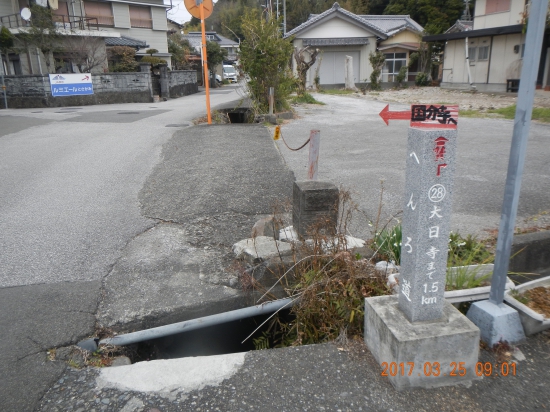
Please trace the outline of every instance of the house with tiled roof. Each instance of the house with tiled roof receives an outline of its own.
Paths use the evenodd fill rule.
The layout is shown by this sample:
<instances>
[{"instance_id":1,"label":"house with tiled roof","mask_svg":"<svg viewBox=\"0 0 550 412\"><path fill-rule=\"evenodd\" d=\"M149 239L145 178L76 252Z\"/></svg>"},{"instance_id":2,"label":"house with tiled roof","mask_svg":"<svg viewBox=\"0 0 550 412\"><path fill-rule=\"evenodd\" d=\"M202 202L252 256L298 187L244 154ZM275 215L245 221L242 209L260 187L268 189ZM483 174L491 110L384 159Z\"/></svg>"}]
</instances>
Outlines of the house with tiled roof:
<instances>
[{"instance_id":1,"label":"house with tiled roof","mask_svg":"<svg viewBox=\"0 0 550 412\"><path fill-rule=\"evenodd\" d=\"M53 23L61 36L55 52L47 58L42 52L23 47L16 47L0 59L7 73L18 75L41 74L47 71L48 67L55 72L72 73L80 71L72 60L70 52L76 46L85 51L96 60L101 60L102 64L95 67L90 71L100 73L108 70L106 55L106 47L120 45L130 46L137 50L137 57L144 56L147 48L159 50L153 55L164 59L170 64L171 55L168 51L166 9L172 7L161 0L54 0L39 2L32 0L0 0L0 26L4 26L17 37L26 31L33 21L33 16L21 17L21 11L35 5L41 6L50 10Z\"/></svg>"},{"instance_id":2,"label":"house with tiled roof","mask_svg":"<svg viewBox=\"0 0 550 412\"><path fill-rule=\"evenodd\" d=\"M236 42L217 33L213 31L208 31L204 33L207 41L212 41L218 43L221 48L227 50L227 62L234 62L238 59L239 43ZM195 49L197 53L201 53L200 52L202 41L202 32L190 32L183 35L182 38L188 40L191 46Z\"/></svg>"},{"instance_id":3,"label":"house with tiled roof","mask_svg":"<svg viewBox=\"0 0 550 412\"><path fill-rule=\"evenodd\" d=\"M367 83L372 70L369 60L369 54L378 50L385 54L386 60L382 73L382 82L393 82L401 67L408 64L411 53L418 50L423 29L420 25L407 15L357 15L342 8L337 2L330 9L320 14L310 15L307 21L287 33L285 37L293 37L294 47L299 48L310 46L322 51L315 65L309 70L307 78L307 86L312 85L315 74L318 70L321 85L344 85L344 68L346 55L353 57L353 71L356 83ZM416 73L413 68L408 74L408 80L414 80Z\"/></svg>"},{"instance_id":4,"label":"house with tiled roof","mask_svg":"<svg viewBox=\"0 0 550 412\"><path fill-rule=\"evenodd\" d=\"M458 20L446 33L426 36L422 39L427 42L445 42L444 56L440 79L442 88L473 90L488 92L517 92L519 88L519 80L523 63L526 36L525 27L530 1L524 0L476 0L473 21ZM537 87L550 91L550 30L547 25L543 38L537 81Z\"/></svg>"}]
</instances>

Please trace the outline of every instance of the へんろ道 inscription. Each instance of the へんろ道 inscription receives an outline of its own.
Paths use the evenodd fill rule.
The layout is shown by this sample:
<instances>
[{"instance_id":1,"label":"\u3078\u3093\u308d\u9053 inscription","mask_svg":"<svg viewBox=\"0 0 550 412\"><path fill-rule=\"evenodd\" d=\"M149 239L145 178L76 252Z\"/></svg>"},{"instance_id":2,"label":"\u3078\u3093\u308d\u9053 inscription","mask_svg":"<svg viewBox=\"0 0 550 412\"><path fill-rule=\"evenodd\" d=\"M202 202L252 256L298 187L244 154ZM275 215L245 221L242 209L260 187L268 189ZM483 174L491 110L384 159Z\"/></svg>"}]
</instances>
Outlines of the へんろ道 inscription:
<instances>
[{"instance_id":1,"label":"\u3078\u3093\u308d\u9053 inscription","mask_svg":"<svg viewBox=\"0 0 550 412\"><path fill-rule=\"evenodd\" d=\"M457 133L456 129L427 129L409 128L404 213L403 220L399 304L400 308L411 322L441 319L443 309L448 243L450 224L453 180ZM433 109L423 107L424 113L416 114L420 116L439 116ZM450 121L446 114L438 112L442 120Z\"/></svg>"}]
</instances>

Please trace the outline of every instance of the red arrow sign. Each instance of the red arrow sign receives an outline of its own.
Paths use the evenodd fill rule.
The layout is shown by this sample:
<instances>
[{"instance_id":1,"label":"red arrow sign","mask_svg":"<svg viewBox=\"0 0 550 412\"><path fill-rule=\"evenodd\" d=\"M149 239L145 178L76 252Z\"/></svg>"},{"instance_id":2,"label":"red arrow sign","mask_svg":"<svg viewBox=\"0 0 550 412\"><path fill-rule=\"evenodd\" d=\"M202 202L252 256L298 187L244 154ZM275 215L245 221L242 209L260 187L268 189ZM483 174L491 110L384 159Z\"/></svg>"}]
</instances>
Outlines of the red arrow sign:
<instances>
[{"instance_id":1,"label":"red arrow sign","mask_svg":"<svg viewBox=\"0 0 550 412\"><path fill-rule=\"evenodd\" d=\"M389 120L410 120L411 118L411 111L389 111L389 103L379 114L386 124L387 125L389 125Z\"/></svg>"},{"instance_id":2,"label":"red arrow sign","mask_svg":"<svg viewBox=\"0 0 550 412\"><path fill-rule=\"evenodd\" d=\"M457 129L459 105L436 105L420 104L412 105L410 111L389 111L389 103L379 114L386 124L389 125L389 120L409 120L412 128L430 128L453 129Z\"/></svg>"}]
</instances>

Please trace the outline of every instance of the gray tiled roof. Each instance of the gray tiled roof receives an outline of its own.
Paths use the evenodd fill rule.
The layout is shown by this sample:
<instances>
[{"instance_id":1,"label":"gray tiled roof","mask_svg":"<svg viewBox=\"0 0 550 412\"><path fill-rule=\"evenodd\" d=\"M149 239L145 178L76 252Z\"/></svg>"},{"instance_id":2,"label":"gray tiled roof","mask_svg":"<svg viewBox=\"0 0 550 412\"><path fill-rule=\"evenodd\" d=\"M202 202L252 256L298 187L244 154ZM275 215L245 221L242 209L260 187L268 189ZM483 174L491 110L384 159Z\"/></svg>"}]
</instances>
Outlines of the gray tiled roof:
<instances>
[{"instance_id":1,"label":"gray tiled roof","mask_svg":"<svg viewBox=\"0 0 550 412\"><path fill-rule=\"evenodd\" d=\"M392 34L392 32L400 31L404 29L408 29L419 32L423 32L423 27L421 26L407 15L359 15L359 17L365 20L378 27L387 34Z\"/></svg>"},{"instance_id":2,"label":"gray tiled roof","mask_svg":"<svg viewBox=\"0 0 550 412\"><path fill-rule=\"evenodd\" d=\"M455 24L444 33L452 33L459 32L468 31L473 29L473 21L463 20L457 20Z\"/></svg>"},{"instance_id":3,"label":"gray tiled roof","mask_svg":"<svg viewBox=\"0 0 550 412\"><path fill-rule=\"evenodd\" d=\"M290 31L286 33L285 37L293 35L313 25L324 18L334 13L340 13L345 16L354 20L378 36L385 39L387 36L385 32L378 27L374 25L368 21L355 14L348 11L340 7L339 3L334 3L332 7L324 12L320 14L316 15L310 15L310 18L299 26Z\"/></svg>"},{"instance_id":4,"label":"gray tiled roof","mask_svg":"<svg viewBox=\"0 0 550 412\"><path fill-rule=\"evenodd\" d=\"M214 36L214 39L211 41L215 41L221 46L231 46L238 47L239 45L238 43L219 34L215 32L205 32L206 35ZM183 35L183 39L187 39L193 47L200 47L202 43L202 32L190 32Z\"/></svg>"},{"instance_id":5,"label":"gray tiled roof","mask_svg":"<svg viewBox=\"0 0 550 412\"><path fill-rule=\"evenodd\" d=\"M137 48L142 48L149 47L146 41L144 41L126 36L121 36L117 38L111 37L105 39L105 46L125 46Z\"/></svg>"},{"instance_id":6,"label":"gray tiled roof","mask_svg":"<svg viewBox=\"0 0 550 412\"><path fill-rule=\"evenodd\" d=\"M337 46L345 45L343 46L354 45L358 45L369 44L369 39L367 38L351 37L353 38L332 38L310 39L303 39L303 46L332 46L339 45Z\"/></svg>"}]
</instances>

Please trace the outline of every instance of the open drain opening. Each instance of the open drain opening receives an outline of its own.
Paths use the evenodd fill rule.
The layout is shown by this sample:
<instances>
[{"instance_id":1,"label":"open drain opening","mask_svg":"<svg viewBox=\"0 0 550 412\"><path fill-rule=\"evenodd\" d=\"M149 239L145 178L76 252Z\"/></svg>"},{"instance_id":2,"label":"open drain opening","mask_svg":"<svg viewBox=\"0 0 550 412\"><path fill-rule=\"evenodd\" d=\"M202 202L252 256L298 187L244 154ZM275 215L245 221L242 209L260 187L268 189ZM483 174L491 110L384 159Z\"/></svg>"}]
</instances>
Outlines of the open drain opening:
<instances>
[{"instance_id":1,"label":"open drain opening","mask_svg":"<svg viewBox=\"0 0 550 412\"><path fill-rule=\"evenodd\" d=\"M254 117L251 110L247 108L234 108L230 109L219 110L227 115L231 124L236 123L253 123Z\"/></svg>"},{"instance_id":2,"label":"open drain opening","mask_svg":"<svg viewBox=\"0 0 550 412\"><path fill-rule=\"evenodd\" d=\"M273 347L273 340L268 331L275 317L268 321L243 343L246 338L272 314L267 314L229 322L204 328L141 342L133 345L129 348L128 355L133 363L141 361L160 359L170 359L194 356L207 356L251 351L256 349L254 342L255 339L261 338L263 342L269 341L269 348ZM282 309L277 315L281 321L288 322L294 318L289 309Z\"/></svg>"}]
</instances>

